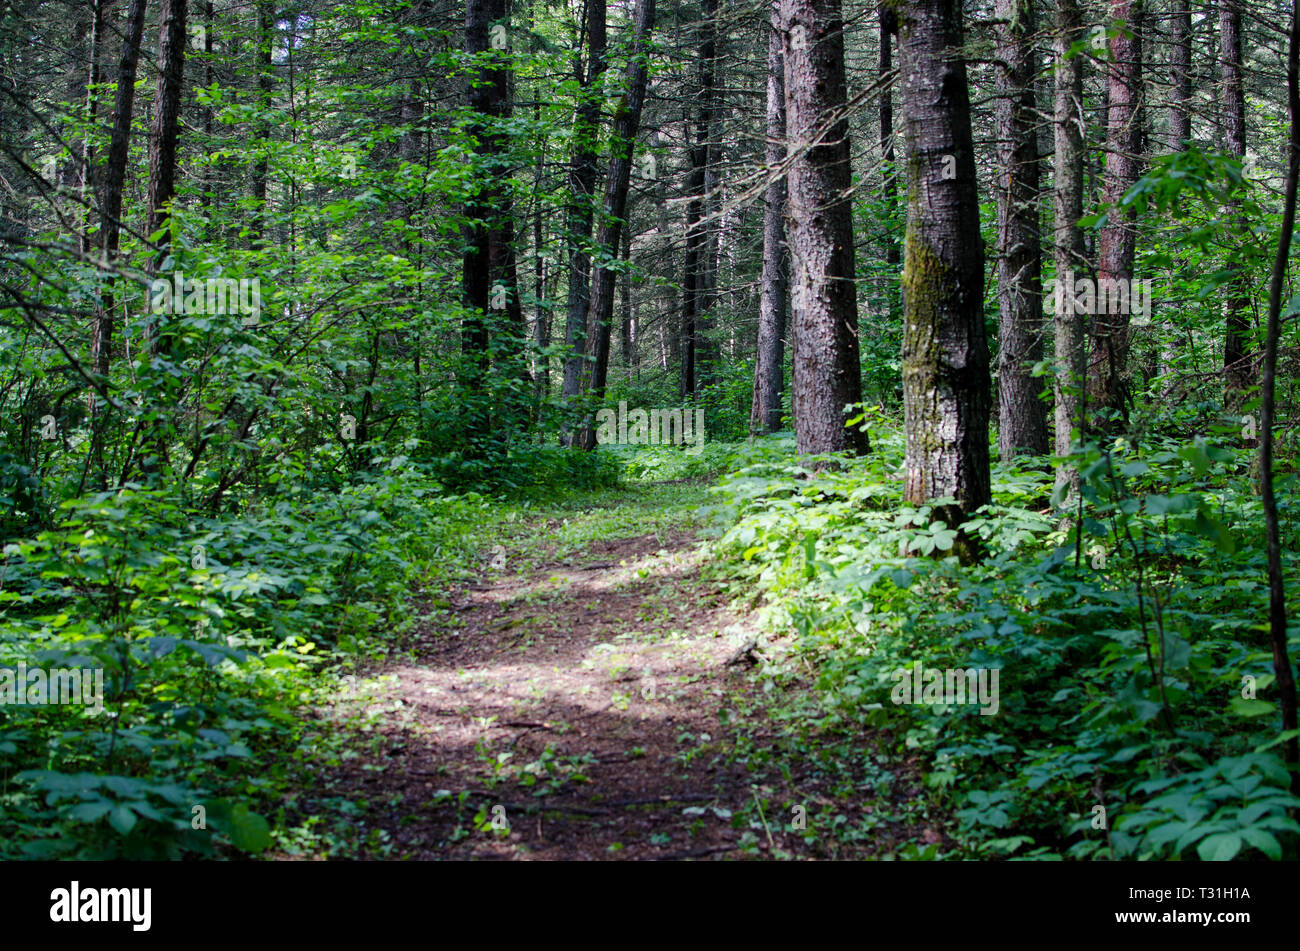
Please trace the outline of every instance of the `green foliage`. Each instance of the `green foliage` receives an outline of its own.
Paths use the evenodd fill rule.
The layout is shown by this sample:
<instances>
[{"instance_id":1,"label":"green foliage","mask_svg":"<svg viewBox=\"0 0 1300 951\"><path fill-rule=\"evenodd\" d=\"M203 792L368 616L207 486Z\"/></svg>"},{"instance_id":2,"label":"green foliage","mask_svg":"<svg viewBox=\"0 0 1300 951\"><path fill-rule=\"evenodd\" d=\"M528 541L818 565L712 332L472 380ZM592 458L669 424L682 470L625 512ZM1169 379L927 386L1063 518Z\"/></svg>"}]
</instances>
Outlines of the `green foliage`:
<instances>
[{"instance_id":1,"label":"green foliage","mask_svg":"<svg viewBox=\"0 0 1300 951\"><path fill-rule=\"evenodd\" d=\"M790 706L781 716L824 729L886 737L900 756L914 749L926 762L925 796L946 813L956 855L1100 858L1295 856L1300 843L1286 771L1271 748L1280 742L1266 631L1263 519L1236 423L1192 438L1151 433L1140 447L1123 440L1084 446L1070 459L1083 473L1082 518L1076 523L1042 506L1053 490L1043 460L1024 458L994 467L994 502L964 527L983 540L988 557L966 568L951 553L954 527L932 518L930 506L908 507L901 501L901 437L895 430L873 431L874 455L817 469L786 459L744 465L719 485L726 575L738 591L756 583L764 594L763 616L772 633L791 632L791 641L761 672ZM987 717L975 705L895 703L892 672L919 664L925 668L992 669L1000 673L1000 709ZM816 705L796 700L808 664L815 672ZM1285 534L1298 514L1290 491L1280 497ZM1195 407L1174 419L1170 429L1198 424ZM1287 579L1300 575L1300 560L1286 554ZM1104 808L1106 825L1094 828L1094 805Z\"/></svg>"},{"instance_id":2,"label":"green foliage","mask_svg":"<svg viewBox=\"0 0 1300 951\"><path fill-rule=\"evenodd\" d=\"M434 565L466 549L465 535L491 505L481 496L451 497L406 461L394 458L344 485L313 490L307 483L289 483L237 516L212 516L186 507L174 491L133 486L63 503L55 527L7 547L0 596L0 664L103 670L103 713L76 704L0 707L0 853L7 857L171 858L229 848L258 853L272 844L271 830L256 806L270 806L294 776L283 755L295 747L303 727L297 708L320 678L350 659L392 649L376 632L391 626L414 581Z\"/></svg>"}]
</instances>

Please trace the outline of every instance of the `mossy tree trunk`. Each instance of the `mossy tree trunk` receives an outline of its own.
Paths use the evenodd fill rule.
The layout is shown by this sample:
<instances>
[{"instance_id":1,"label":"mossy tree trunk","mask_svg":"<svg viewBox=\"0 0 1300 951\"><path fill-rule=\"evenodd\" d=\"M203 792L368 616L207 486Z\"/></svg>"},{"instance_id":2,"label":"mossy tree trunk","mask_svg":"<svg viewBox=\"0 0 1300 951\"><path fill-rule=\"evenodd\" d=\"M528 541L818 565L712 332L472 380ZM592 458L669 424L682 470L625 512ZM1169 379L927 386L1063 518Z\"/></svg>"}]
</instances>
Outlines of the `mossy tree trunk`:
<instances>
[{"instance_id":1,"label":"mossy tree trunk","mask_svg":"<svg viewBox=\"0 0 1300 951\"><path fill-rule=\"evenodd\" d=\"M989 357L983 308L984 270L966 68L963 54L960 0L914 0L898 5L901 87L908 183L907 225L903 281L904 314L903 373L905 424L905 500L916 505L940 497L953 497L955 504L943 507L943 518L952 525L990 501L989 436L990 390Z\"/></svg>"}]
</instances>

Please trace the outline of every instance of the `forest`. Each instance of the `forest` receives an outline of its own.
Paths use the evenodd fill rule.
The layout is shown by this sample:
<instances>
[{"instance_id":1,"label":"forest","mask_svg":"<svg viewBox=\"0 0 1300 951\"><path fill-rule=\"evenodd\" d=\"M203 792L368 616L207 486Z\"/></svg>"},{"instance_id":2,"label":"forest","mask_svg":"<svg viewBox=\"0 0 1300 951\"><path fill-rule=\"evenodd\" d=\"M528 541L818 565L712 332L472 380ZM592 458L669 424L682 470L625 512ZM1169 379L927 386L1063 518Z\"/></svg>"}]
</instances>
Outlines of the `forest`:
<instances>
[{"instance_id":1,"label":"forest","mask_svg":"<svg viewBox=\"0 0 1300 951\"><path fill-rule=\"evenodd\" d=\"M1300 162L1300 0L164 0L0 0L0 860L508 860L1260 861L1300 859L1300 758L1296 679L1300 424L1300 267L1292 258Z\"/></svg>"}]
</instances>

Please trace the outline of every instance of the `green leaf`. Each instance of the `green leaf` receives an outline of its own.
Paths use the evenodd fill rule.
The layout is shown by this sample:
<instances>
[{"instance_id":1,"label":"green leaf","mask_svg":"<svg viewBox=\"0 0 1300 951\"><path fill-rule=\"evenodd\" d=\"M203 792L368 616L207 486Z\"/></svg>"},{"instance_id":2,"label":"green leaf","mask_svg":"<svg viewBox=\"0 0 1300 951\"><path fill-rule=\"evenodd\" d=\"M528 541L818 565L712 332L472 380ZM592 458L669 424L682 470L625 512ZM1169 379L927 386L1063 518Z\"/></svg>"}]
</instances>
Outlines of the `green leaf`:
<instances>
[{"instance_id":1,"label":"green leaf","mask_svg":"<svg viewBox=\"0 0 1300 951\"><path fill-rule=\"evenodd\" d=\"M120 804L112 808L109 814L110 825L124 836L129 834L138 822L137 818L134 812L126 805Z\"/></svg>"},{"instance_id":2,"label":"green leaf","mask_svg":"<svg viewBox=\"0 0 1300 951\"><path fill-rule=\"evenodd\" d=\"M1276 711L1276 705L1270 702L1258 699L1246 699L1239 697L1235 697L1230 700L1229 705L1233 712L1239 716L1251 718L1271 715Z\"/></svg>"},{"instance_id":3,"label":"green leaf","mask_svg":"<svg viewBox=\"0 0 1300 951\"><path fill-rule=\"evenodd\" d=\"M269 825L266 819L259 815L250 811L247 806L240 804L233 809L231 819L231 839L236 848L246 852L260 853L271 844Z\"/></svg>"},{"instance_id":4,"label":"green leaf","mask_svg":"<svg viewBox=\"0 0 1300 951\"><path fill-rule=\"evenodd\" d=\"M101 818L113 808L113 804L105 800L80 803L68 810L67 816L78 821L93 822Z\"/></svg>"},{"instance_id":5,"label":"green leaf","mask_svg":"<svg viewBox=\"0 0 1300 951\"><path fill-rule=\"evenodd\" d=\"M1271 859L1279 861L1282 857L1282 849L1280 843L1271 833L1255 828L1245 828L1241 830L1241 835L1247 843L1265 853Z\"/></svg>"},{"instance_id":6,"label":"green leaf","mask_svg":"<svg viewBox=\"0 0 1300 951\"><path fill-rule=\"evenodd\" d=\"M1197 845L1197 851L1203 861L1229 861L1240 851L1242 844L1242 836L1236 833L1218 833L1207 837Z\"/></svg>"}]
</instances>

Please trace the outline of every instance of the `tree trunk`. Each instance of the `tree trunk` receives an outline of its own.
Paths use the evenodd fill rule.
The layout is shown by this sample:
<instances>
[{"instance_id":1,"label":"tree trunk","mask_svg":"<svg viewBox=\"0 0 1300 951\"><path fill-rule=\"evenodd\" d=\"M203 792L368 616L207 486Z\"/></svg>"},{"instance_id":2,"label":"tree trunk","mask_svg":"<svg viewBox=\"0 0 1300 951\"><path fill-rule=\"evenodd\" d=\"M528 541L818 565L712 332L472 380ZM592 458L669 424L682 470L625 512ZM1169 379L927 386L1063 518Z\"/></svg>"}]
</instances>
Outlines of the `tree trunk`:
<instances>
[{"instance_id":1,"label":"tree trunk","mask_svg":"<svg viewBox=\"0 0 1300 951\"><path fill-rule=\"evenodd\" d=\"M1127 288L1132 278L1136 237L1131 210L1119 207L1120 200L1138 178L1141 166L1142 134L1142 56L1141 37L1144 0L1111 0L1110 19L1123 21L1125 30L1111 37L1112 62L1107 63L1109 99L1104 194L1109 216L1099 238L1097 288L1116 287L1121 280ZM1126 424L1131 396L1127 369L1130 327L1129 316L1120 306L1106 306L1099 301L1093 321L1093 347L1090 359L1088 400L1093 408L1117 412Z\"/></svg>"},{"instance_id":2,"label":"tree trunk","mask_svg":"<svg viewBox=\"0 0 1300 951\"><path fill-rule=\"evenodd\" d=\"M591 262L587 244L591 238L599 137L601 78L606 68L606 0L586 0L588 61L585 78L580 57L575 62L575 74L581 88L573 128L574 150L569 172L569 204L566 212L569 279L565 341L566 353L562 394L566 400L572 400L579 392L585 340L585 323L590 294L589 277Z\"/></svg>"},{"instance_id":3,"label":"tree trunk","mask_svg":"<svg viewBox=\"0 0 1300 951\"><path fill-rule=\"evenodd\" d=\"M517 229L508 191L509 170L496 165L484 174L487 179L485 204L490 212L489 241L491 308L502 320L494 321L488 336L497 339L496 351L503 377L516 385L507 387L504 411L509 419L521 421L528 419L531 381L526 358L527 329L523 312L517 265ZM508 146L509 138L498 129L513 115L508 39L505 47L493 49L493 63L485 77L490 85L488 107L493 125L488 131L492 144L491 154L498 155ZM508 11L508 0L494 0L489 6L489 14L495 24L504 27Z\"/></svg>"},{"instance_id":4,"label":"tree trunk","mask_svg":"<svg viewBox=\"0 0 1300 951\"><path fill-rule=\"evenodd\" d=\"M717 91L717 0L702 0L703 32L699 60L699 109L697 121L697 140L701 165L701 206L704 216L700 229L698 303L695 325L695 375L693 396L699 396L705 387L715 382L717 377L716 366L719 355L712 333L718 281L718 255L720 232L718 199L719 183L717 164L719 141Z\"/></svg>"},{"instance_id":5,"label":"tree trunk","mask_svg":"<svg viewBox=\"0 0 1300 951\"><path fill-rule=\"evenodd\" d=\"M1056 19L1054 111L1054 261L1057 282L1068 279L1087 265L1083 233L1078 223L1083 211L1084 128L1082 110L1084 56L1067 56L1071 47L1085 35L1078 0L1058 0ZM1054 307L1055 379L1055 453L1061 457L1071 453L1073 428L1083 425L1080 417L1081 397L1086 379L1085 336L1082 318L1073 307ZM1078 473L1074 467L1062 462L1056 473L1056 485L1078 490Z\"/></svg>"},{"instance_id":6,"label":"tree trunk","mask_svg":"<svg viewBox=\"0 0 1300 951\"><path fill-rule=\"evenodd\" d=\"M91 126L96 125L100 92L98 86L101 80L100 60L105 30L105 0L93 0L93 7L86 82L85 86L88 120ZM90 190L93 181L94 147L90 136L83 136L80 141L80 153L78 157L78 189L82 207L83 225L80 241L80 245L83 255L89 256L92 247L89 210Z\"/></svg>"},{"instance_id":7,"label":"tree trunk","mask_svg":"<svg viewBox=\"0 0 1300 951\"><path fill-rule=\"evenodd\" d=\"M886 79L893 70L891 38L896 38L898 29L896 12L889 6L883 3L880 9L880 54L878 76L881 82L879 115L881 152L884 165L882 192L886 216L886 261L891 267L901 264L901 250L898 242L894 240L892 228L897 216L897 171L894 166L895 154L893 127L893 93L894 81Z\"/></svg>"},{"instance_id":8,"label":"tree trunk","mask_svg":"<svg viewBox=\"0 0 1300 951\"><path fill-rule=\"evenodd\" d=\"M774 432L780 427L788 291L788 256L785 239L786 176L778 169L786 159L784 99L784 64L779 26L779 0L772 4L769 35L766 123L766 167L770 179L766 189L763 225L763 254L758 334L750 426L751 433Z\"/></svg>"},{"instance_id":9,"label":"tree trunk","mask_svg":"<svg viewBox=\"0 0 1300 951\"><path fill-rule=\"evenodd\" d=\"M99 203L99 213L101 230L100 245L105 267L111 267L119 247L125 173L129 150L136 76L146 8L146 0L132 0L127 16L127 31L124 37L118 71L113 126ZM92 346L95 372L102 379L106 379L110 370L114 315L111 277L102 296L96 316Z\"/></svg>"},{"instance_id":10,"label":"tree trunk","mask_svg":"<svg viewBox=\"0 0 1300 951\"><path fill-rule=\"evenodd\" d=\"M1221 111L1226 151L1244 161L1246 151L1245 103L1243 81L1241 31L1241 16L1239 0L1220 0L1220 55L1222 78L1222 94ZM1245 390L1254 383L1250 357L1247 351L1249 295L1243 280L1237 279L1229 286L1225 306L1224 395L1225 406L1235 410L1243 402ZM1240 201L1233 200L1235 212L1240 218ZM1249 226L1249 222L1242 222L1243 234Z\"/></svg>"},{"instance_id":11,"label":"tree trunk","mask_svg":"<svg viewBox=\"0 0 1300 951\"><path fill-rule=\"evenodd\" d=\"M118 68L113 123L106 165L103 173L102 188L96 189L100 228L99 239L103 269L109 271L95 311L92 339L92 361L95 375L106 393L110 376L115 316L112 268L119 248L125 174L129 151L136 77L146 10L146 0L131 0ZM92 431L91 453L99 488L104 491L108 486L107 464L104 456L106 419L100 416L102 409L97 400L95 408L96 421Z\"/></svg>"},{"instance_id":12,"label":"tree trunk","mask_svg":"<svg viewBox=\"0 0 1300 951\"><path fill-rule=\"evenodd\" d=\"M794 385L792 399L798 453L814 454L847 450L862 454L870 450L867 433L858 427L846 427L845 407L862 401L851 199L851 155L847 114L843 25L840 0L781 0L781 22L784 44L787 141L796 154L788 173L787 232L792 265Z\"/></svg>"},{"instance_id":13,"label":"tree trunk","mask_svg":"<svg viewBox=\"0 0 1300 951\"><path fill-rule=\"evenodd\" d=\"M599 258L611 263L595 268L586 326L586 350L580 392L599 401L605 391L614 300L616 272L614 267L626 211L633 153L645 99L648 75L649 43L654 21L655 0L635 0L634 32L626 78L626 89L615 110L611 128L611 153L602 210L595 243ZM578 443L582 449L595 449L595 430L589 416L582 429Z\"/></svg>"},{"instance_id":14,"label":"tree trunk","mask_svg":"<svg viewBox=\"0 0 1300 951\"><path fill-rule=\"evenodd\" d=\"M1192 93L1191 70L1192 42L1190 6L1187 0L1173 0L1170 16L1170 42L1173 85L1171 106L1168 114L1170 147L1173 151L1184 151L1191 136L1191 101ZM1176 326L1170 320L1161 324L1160 357L1160 373L1166 380L1163 387L1166 396L1171 393L1179 352ZM1186 265L1186 260L1179 258L1176 265L1180 269Z\"/></svg>"},{"instance_id":15,"label":"tree trunk","mask_svg":"<svg viewBox=\"0 0 1300 951\"><path fill-rule=\"evenodd\" d=\"M156 243L157 250L150 272L157 273L161 268L170 248L170 204L175 195L175 174L181 95L184 75L187 5L186 0L163 0L159 46L159 74L154 119L150 139L147 234L152 235L161 231ZM162 327L147 324L153 353L158 356L164 349Z\"/></svg>"},{"instance_id":16,"label":"tree trunk","mask_svg":"<svg viewBox=\"0 0 1300 951\"><path fill-rule=\"evenodd\" d=\"M999 63L996 114L998 134L998 201L999 399L999 452L1004 461L1023 451L1034 455L1048 452L1045 405L1038 397L1041 385L1032 374L1032 367L1043 359L1041 263L1041 238L1039 230L1039 168L1035 88L1037 65L1033 47L1033 16L1031 0L996 0L997 59Z\"/></svg>"},{"instance_id":17,"label":"tree trunk","mask_svg":"<svg viewBox=\"0 0 1300 951\"><path fill-rule=\"evenodd\" d=\"M632 277L630 269L632 235L630 226L623 229L621 257L624 267L619 284L619 290L621 301L621 330L620 334L622 365L625 370L629 370L633 367L635 336Z\"/></svg>"},{"instance_id":18,"label":"tree trunk","mask_svg":"<svg viewBox=\"0 0 1300 951\"><path fill-rule=\"evenodd\" d=\"M253 167L251 192L255 205L255 222L249 245L254 249L265 248L269 219L268 206L269 151L272 131L269 118L263 118L258 124L258 137L260 141L260 150ZM274 3L264 0L258 0L258 45L256 58L258 91L262 110L267 113L271 109L274 80L272 51L276 23Z\"/></svg>"},{"instance_id":19,"label":"tree trunk","mask_svg":"<svg viewBox=\"0 0 1300 951\"><path fill-rule=\"evenodd\" d=\"M498 173L493 160L500 150L500 133L495 121L502 106L501 96L502 86L495 63L485 63L490 50L490 26L505 17L505 0L469 0L466 9L465 50L478 64L467 83L467 103L471 112L480 184L466 205L465 250L462 260L462 299L467 312L462 327L463 382L471 393L479 394L484 390L489 362L489 332L486 315L491 307L493 265L504 266L502 261L493 262L493 223L497 213L497 190L490 180ZM483 405L469 406L469 429L472 434L484 434L488 425Z\"/></svg>"},{"instance_id":20,"label":"tree trunk","mask_svg":"<svg viewBox=\"0 0 1300 951\"><path fill-rule=\"evenodd\" d=\"M1292 769L1291 792L1300 795L1300 745L1297 740L1297 702L1295 680L1288 653L1286 608L1278 513L1273 480L1273 432L1275 421L1275 388L1282 296L1296 216L1297 186L1300 179L1300 0L1293 0L1288 49L1287 86L1290 133L1283 217L1270 285L1261 396L1260 485L1266 525L1269 590L1269 623L1282 732L1292 734L1283 746L1283 758Z\"/></svg>"},{"instance_id":21,"label":"tree trunk","mask_svg":"<svg viewBox=\"0 0 1300 951\"><path fill-rule=\"evenodd\" d=\"M1170 38L1172 77L1173 83L1171 107L1169 113L1169 128L1170 148L1175 151L1182 151L1191 135L1191 116L1190 107L1192 95L1191 67L1192 49L1192 30L1189 0L1172 0L1173 9L1170 15Z\"/></svg>"},{"instance_id":22,"label":"tree trunk","mask_svg":"<svg viewBox=\"0 0 1300 951\"><path fill-rule=\"evenodd\" d=\"M704 231L700 224L703 217L706 156L706 144L697 142L688 149L690 166L686 182L687 201L685 207L685 253L682 276L681 359L681 377L680 394L683 399L693 396L697 389L698 323L700 315L700 304L704 248ZM684 138L689 142L692 134L692 121L687 113L683 115Z\"/></svg>"},{"instance_id":23,"label":"tree trunk","mask_svg":"<svg viewBox=\"0 0 1300 951\"><path fill-rule=\"evenodd\" d=\"M984 273L967 78L963 50L960 0L915 0L900 11L900 56L908 177L908 213L903 285L905 324L903 352L905 431L905 501L916 505L938 497L952 497L957 504L942 507L940 517L953 527L990 500L988 428L990 407L989 358L983 309Z\"/></svg>"},{"instance_id":24,"label":"tree trunk","mask_svg":"<svg viewBox=\"0 0 1300 951\"><path fill-rule=\"evenodd\" d=\"M186 0L163 0L158 55L159 72L153 125L150 134L147 235L157 235L155 255L147 270L154 275L160 271L171 246L170 233L171 203L175 195L176 156L184 69L187 5ZM149 476L166 470L170 435L174 430L174 379L169 371L156 374L153 395L156 417L144 444L147 448L141 458L141 470ZM146 343L153 356L171 362L171 317L157 315L144 325Z\"/></svg>"}]
</instances>

